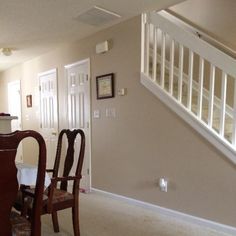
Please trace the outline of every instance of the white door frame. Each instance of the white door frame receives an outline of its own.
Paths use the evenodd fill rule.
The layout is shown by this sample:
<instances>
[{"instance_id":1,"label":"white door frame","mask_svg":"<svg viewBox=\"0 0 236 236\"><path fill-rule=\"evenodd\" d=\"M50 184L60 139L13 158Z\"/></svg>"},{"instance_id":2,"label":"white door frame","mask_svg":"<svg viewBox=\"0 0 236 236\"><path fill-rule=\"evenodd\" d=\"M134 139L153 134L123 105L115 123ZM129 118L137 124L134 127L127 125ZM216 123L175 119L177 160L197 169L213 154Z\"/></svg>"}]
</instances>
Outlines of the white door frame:
<instances>
[{"instance_id":1,"label":"white door frame","mask_svg":"<svg viewBox=\"0 0 236 236\"><path fill-rule=\"evenodd\" d=\"M91 170L91 160L92 156L91 151L92 150L91 145L91 84L90 67L90 58L86 58L88 59L81 60L74 63L70 64L64 66L65 72L65 76L67 84L67 105L66 107L67 111L67 115L68 113L68 82L67 69L69 69L82 64L87 63L88 65L88 77L89 95L89 111L88 111L90 115L89 116L89 132L88 130L89 138L88 136L89 141L86 143L89 143L88 148L89 152L88 159L89 176L88 185L89 185L87 190L86 188L86 191L91 191ZM68 126L69 128L69 119L67 119Z\"/></svg>"}]
</instances>

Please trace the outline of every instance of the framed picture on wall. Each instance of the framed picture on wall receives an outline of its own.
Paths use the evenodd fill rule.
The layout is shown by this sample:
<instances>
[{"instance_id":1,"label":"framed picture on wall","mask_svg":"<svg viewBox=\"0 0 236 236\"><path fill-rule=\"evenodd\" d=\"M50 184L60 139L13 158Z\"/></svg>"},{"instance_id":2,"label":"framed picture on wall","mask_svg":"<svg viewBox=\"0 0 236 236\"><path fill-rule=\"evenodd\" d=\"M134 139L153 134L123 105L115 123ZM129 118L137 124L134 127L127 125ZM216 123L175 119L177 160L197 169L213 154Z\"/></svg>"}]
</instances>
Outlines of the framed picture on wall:
<instances>
[{"instance_id":1,"label":"framed picture on wall","mask_svg":"<svg viewBox=\"0 0 236 236\"><path fill-rule=\"evenodd\" d=\"M32 107L32 95L27 95L26 97L26 101L27 107Z\"/></svg>"},{"instance_id":2,"label":"framed picture on wall","mask_svg":"<svg viewBox=\"0 0 236 236\"><path fill-rule=\"evenodd\" d=\"M114 73L109 73L111 74L107 74L99 76L96 77L96 83L97 99L103 99L110 98L114 97Z\"/></svg>"}]
</instances>

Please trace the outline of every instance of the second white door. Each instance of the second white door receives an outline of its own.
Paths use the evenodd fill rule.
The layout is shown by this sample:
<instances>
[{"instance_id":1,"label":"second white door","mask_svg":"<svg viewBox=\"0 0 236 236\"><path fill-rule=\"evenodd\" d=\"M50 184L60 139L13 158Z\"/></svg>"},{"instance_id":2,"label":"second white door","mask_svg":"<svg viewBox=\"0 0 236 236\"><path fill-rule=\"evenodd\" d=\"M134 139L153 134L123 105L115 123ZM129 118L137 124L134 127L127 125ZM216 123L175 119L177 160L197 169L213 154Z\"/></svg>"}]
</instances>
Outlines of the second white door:
<instances>
[{"instance_id":1,"label":"second white door","mask_svg":"<svg viewBox=\"0 0 236 236\"><path fill-rule=\"evenodd\" d=\"M41 133L44 138L46 144L47 152L47 168L53 168L55 157L57 144L58 132L58 115L57 92L57 74L56 69L55 69L42 73L38 74L40 86L40 113L41 121L40 123Z\"/></svg>"},{"instance_id":2,"label":"second white door","mask_svg":"<svg viewBox=\"0 0 236 236\"><path fill-rule=\"evenodd\" d=\"M90 68L90 64L89 59L87 59L77 63L65 66L66 71L66 75L68 83L68 121L70 129L81 129L84 131L86 140L85 150L85 154L82 172L81 188L85 191L90 191L91 181L90 168L91 150L90 143L91 145L90 138L90 105L90 74L89 76ZM75 150L75 156L78 157L78 147Z\"/></svg>"}]
</instances>

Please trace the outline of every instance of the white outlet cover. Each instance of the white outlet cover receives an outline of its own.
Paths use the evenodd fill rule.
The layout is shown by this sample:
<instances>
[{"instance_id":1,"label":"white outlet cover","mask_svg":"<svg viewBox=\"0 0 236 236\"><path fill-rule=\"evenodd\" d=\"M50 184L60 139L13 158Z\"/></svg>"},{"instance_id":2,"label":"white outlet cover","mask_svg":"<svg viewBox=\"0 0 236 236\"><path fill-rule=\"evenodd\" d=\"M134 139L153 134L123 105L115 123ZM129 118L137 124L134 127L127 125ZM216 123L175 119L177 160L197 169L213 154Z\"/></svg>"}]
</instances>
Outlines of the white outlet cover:
<instances>
[{"instance_id":1,"label":"white outlet cover","mask_svg":"<svg viewBox=\"0 0 236 236\"><path fill-rule=\"evenodd\" d=\"M119 96L125 96L127 93L127 89L125 88L120 88L122 89L118 89L117 94Z\"/></svg>"},{"instance_id":2,"label":"white outlet cover","mask_svg":"<svg viewBox=\"0 0 236 236\"><path fill-rule=\"evenodd\" d=\"M94 118L99 119L100 117L100 111L98 110L94 110L93 115Z\"/></svg>"}]
</instances>

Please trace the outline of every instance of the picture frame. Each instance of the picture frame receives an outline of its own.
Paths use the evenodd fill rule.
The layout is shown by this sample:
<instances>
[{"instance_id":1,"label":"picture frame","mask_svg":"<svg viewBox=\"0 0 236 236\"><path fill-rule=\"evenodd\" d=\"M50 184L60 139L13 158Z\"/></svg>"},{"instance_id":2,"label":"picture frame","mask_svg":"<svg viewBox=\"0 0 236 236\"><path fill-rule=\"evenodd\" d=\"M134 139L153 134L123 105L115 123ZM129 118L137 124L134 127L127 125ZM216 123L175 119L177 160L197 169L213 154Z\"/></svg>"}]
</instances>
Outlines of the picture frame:
<instances>
[{"instance_id":1,"label":"picture frame","mask_svg":"<svg viewBox=\"0 0 236 236\"><path fill-rule=\"evenodd\" d=\"M26 98L26 103L28 108L31 107L32 107L32 95L27 95Z\"/></svg>"},{"instance_id":2,"label":"picture frame","mask_svg":"<svg viewBox=\"0 0 236 236\"><path fill-rule=\"evenodd\" d=\"M96 83L97 99L105 99L114 97L114 73L111 73L102 75L96 77Z\"/></svg>"}]
</instances>

